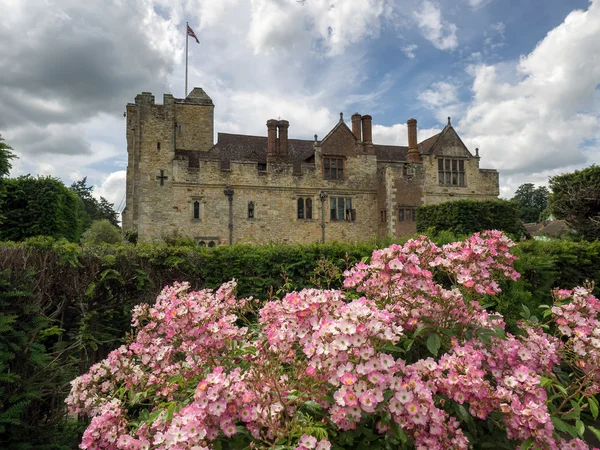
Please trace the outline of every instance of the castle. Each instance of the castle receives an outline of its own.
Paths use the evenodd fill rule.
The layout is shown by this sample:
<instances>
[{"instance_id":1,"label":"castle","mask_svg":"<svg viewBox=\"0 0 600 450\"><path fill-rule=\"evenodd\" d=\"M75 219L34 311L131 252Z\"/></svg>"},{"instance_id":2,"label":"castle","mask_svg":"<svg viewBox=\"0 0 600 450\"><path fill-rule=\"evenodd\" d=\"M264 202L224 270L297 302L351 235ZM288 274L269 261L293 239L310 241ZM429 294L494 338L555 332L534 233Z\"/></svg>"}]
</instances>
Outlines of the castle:
<instances>
[{"instance_id":1,"label":"castle","mask_svg":"<svg viewBox=\"0 0 600 450\"><path fill-rule=\"evenodd\" d=\"M126 207L122 215L124 231L137 231L139 238L145 240L172 235L193 237L199 245L210 246L241 243L309 243L331 241L360 241L376 236L399 236L416 232L415 209L420 205L462 199L482 200L496 198L499 194L498 171L479 168L480 157L477 148L474 156L466 147L450 123L438 134L418 143L416 119L408 120L408 146L379 145L372 142L372 117L367 115L352 114L350 129L346 124L341 113L339 121L323 139L301 140L288 138L289 121L268 119L265 137L220 133L214 145L214 103L201 88L194 88L185 99L177 99L168 93L164 95L163 104L156 104L153 94L144 92L127 105L126 114L128 162L126 186Z\"/></svg>"}]
</instances>

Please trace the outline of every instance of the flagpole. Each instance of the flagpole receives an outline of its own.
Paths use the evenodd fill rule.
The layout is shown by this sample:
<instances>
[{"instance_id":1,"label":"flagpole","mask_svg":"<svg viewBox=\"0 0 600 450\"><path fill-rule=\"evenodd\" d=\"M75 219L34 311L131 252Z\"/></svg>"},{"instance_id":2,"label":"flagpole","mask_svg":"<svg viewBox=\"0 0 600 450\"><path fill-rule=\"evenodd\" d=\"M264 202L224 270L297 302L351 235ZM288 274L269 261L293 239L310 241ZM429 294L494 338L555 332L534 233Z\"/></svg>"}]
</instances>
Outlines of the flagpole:
<instances>
[{"instance_id":1,"label":"flagpole","mask_svg":"<svg viewBox=\"0 0 600 450\"><path fill-rule=\"evenodd\" d=\"M185 93L184 98L186 98L188 93L188 39L189 41L188 34L188 22L186 22L186 28L185 32L186 38L186 54L185 81Z\"/></svg>"}]
</instances>

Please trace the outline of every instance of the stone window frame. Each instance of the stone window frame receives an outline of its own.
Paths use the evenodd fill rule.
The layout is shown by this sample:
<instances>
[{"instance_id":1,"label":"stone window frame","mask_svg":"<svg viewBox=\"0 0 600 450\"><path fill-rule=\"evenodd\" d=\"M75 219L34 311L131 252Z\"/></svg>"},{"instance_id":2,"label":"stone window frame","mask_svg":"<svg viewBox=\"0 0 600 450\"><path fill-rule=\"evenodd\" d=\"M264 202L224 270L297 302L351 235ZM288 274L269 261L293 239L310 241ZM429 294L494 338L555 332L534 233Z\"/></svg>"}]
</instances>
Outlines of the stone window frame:
<instances>
[{"instance_id":1,"label":"stone window frame","mask_svg":"<svg viewBox=\"0 0 600 450\"><path fill-rule=\"evenodd\" d=\"M437 157L438 173L438 184L441 186L467 187L466 170L466 158L455 158Z\"/></svg>"},{"instance_id":2,"label":"stone window frame","mask_svg":"<svg viewBox=\"0 0 600 450\"><path fill-rule=\"evenodd\" d=\"M221 241L219 236L202 236L200 237L195 237L194 239L197 246L213 248L219 246Z\"/></svg>"},{"instance_id":3,"label":"stone window frame","mask_svg":"<svg viewBox=\"0 0 600 450\"><path fill-rule=\"evenodd\" d=\"M314 199L312 195L298 194L296 197L296 220L310 221L314 220Z\"/></svg>"},{"instance_id":4,"label":"stone window frame","mask_svg":"<svg viewBox=\"0 0 600 450\"><path fill-rule=\"evenodd\" d=\"M346 172L346 158L342 156L334 155L328 155L322 157L322 163L323 179L331 181L341 181L345 180ZM335 161L336 169L332 169L336 171L336 176L334 177L331 176L332 165L332 161ZM342 167L338 168L340 162Z\"/></svg>"},{"instance_id":5,"label":"stone window frame","mask_svg":"<svg viewBox=\"0 0 600 450\"><path fill-rule=\"evenodd\" d=\"M387 223L387 209L381 209L380 212L380 222L383 223Z\"/></svg>"},{"instance_id":6,"label":"stone window frame","mask_svg":"<svg viewBox=\"0 0 600 450\"><path fill-rule=\"evenodd\" d=\"M401 222L416 222L416 207L414 206L399 206L398 209L398 221Z\"/></svg>"},{"instance_id":7,"label":"stone window frame","mask_svg":"<svg viewBox=\"0 0 600 450\"><path fill-rule=\"evenodd\" d=\"M248 220L254 220L256 217L255 211L255 207L256 205L254 201L249 201L247 207L247 216Z\"/></svg>"},{"instance_id":8,"label":"stone window frame","mask_svg":"<svg viewBox=\"0 0 600 450\"><path fill-rule=\"evenodd\" d=\"M204 206L206 202L204 196L191 196L189 202L191 206L191 222L201 222L204 220L205 206ZM195 211L196 213L195 206L198 202L198 217L195 217Z\"/></svg>"},{"instance_id":9,"label":"stone window frame","mask_svg":"<svg viewBox=\"0 0 600 450\"><path fill-rule=\"evenodd\" d=\"M335 196L329 196L329 222L356 222L356 216L355 199L350 195L339 195ZM340 198L344 200L344 204L343 209L345 210L344 214L344 218L341 219L337 217L340 210L339 207L339 202ZM350 208L346 208L347 203L348 205L348 200L350 200ZM332 207L335 202L335 206L333 209ZM334 215L334 211L335 213L335 218Z\"/></svg>"}]
</instances>

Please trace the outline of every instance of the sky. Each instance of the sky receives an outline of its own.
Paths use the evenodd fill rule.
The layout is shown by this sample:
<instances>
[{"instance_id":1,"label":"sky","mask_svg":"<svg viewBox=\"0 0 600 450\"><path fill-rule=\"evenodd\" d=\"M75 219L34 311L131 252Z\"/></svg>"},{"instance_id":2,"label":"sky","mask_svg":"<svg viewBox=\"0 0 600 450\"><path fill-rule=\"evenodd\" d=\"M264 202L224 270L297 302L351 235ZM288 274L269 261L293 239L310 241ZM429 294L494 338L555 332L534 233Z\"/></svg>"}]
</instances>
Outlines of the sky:
<instances>
[{"instance_id":1,"label":"sky","mask_svg":"<svg viewBox=\"0 0 600 450\"><path fill-rule=\"evenodd\" d=\"M86 176L96 195L106 197L120 211L124 208L125 176L127 161L124 110L141 91L151 91L159 102L165 92L184 98L185 46L185 22L189 22L201 42L189 41L189 87L203 87L215 103L215 132L266 135L266 121L272 117L290 120L290 138L312 139L314 134L324 137L344 111L346 122L354 112L372 115L374 143L407 145L406 120L417 118L420 141L442 130L448 118L471 151L480 148L481 167L499 169L501 197L510 198L521 183L546 184L549 176L600 163L600 0L84 0L0 0L0 121L0 133L18 154L11 175L52 175L69 184Z\"/></svg>"}]
</instances>

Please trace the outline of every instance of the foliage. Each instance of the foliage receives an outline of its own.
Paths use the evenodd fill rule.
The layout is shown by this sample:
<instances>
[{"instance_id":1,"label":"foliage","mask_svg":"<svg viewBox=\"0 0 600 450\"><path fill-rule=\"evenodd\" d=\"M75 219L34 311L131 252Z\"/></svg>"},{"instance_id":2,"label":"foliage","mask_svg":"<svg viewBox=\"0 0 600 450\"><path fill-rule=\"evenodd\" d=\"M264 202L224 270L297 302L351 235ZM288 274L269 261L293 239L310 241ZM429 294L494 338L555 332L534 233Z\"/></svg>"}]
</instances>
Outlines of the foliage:
<instances>
[{"instance_id":1,"label":"foliage","mask_svg":"<svg viewBox=\"0 0 600 450\"><path fill-rule=\"evenodd\" d=\"M439 204L420 206L417 211L417 232L432 232L449 231L458 235L466 235L490 229L500 230L515 236L521 236L524 230L519 218L519 209L514 203L503 200L474 201L468 200L458 200L460 201L447 202Z\"/></svg>"},{"instance_id":2,"label":"foliage","mask_svg":"<svg viewBox=\"0 0 600 450\"><path fill-rule=\"evenodd\" d=\"M9 172L12 167L11 163L11 159L16 158L16 155L11 151L12 147L4 142L4 140L0 134L0 180L4 177L8 176Z\"/></svg>"},{"instance_id":3,"label":"foliage","mask_svg":"<svg viewBox=\"0 0 600 450\"><path fill-rule=\"evenodd\" d=\"M121 230L112 224L107 219L93 221L89 229L83 233L81 241L83 245L98 245L103 243L112 244L117 244L122 241Z\"/></svg>"},{"instance_id":4,"label":"foliage","mask_svg":"<svg viewBox=\"0 0 600 450\"><path fill-rule=\"evenodd\" d=\"M587 168L570 173L551 177L549 181L549 185L552 191L550 206L553 213L557 218L566 220L569 225L585 239L592 240L600 238L600 166L593 165Z\"/></svg>"},{"instance_id":5,"label":"foliage","mask_svg":"<svg viewBox=\"0 0 600 450\"><path fill-rule=\"evenodd\" d=\"M98 200L92 196L93 186L87 186L87 177L82 178L84 179L72 183L70 189L78 195L81 200L85 212L82 216L83 223L82 226L84 231L90 227L94 221L106 220L114 226L118 226L117 213L113 208L113 204L109 202L103 197Z\"/></svg>"},{"instance_id":6,"label":"foliage","mask_svg":"<svg viewBox=\"0 0 600 450\"><path fill-rule=\"evenodd\" d=\"M522 220L527 223L531 223L540 221L540 217L543 211L545 211L548 205L548 200L549 192L547 188L543 186L536 187L531 183L526 183L519 186L511 200L515 202L519 205L519 215Z\"/></svg>"},{"instance_id":7,"label":"foliage","mask_svg":"<svg viewBox=\"0 0 600 450\"><path fill-rule=\"evenodd\" d=\"M299 290L317 285L323 288L340 289L344 278L341 274L350 267L367 258L382 242L308 245L223 246L211 249L198 247L174 247L162 244L83 246L47 237L33 237L19 243L0 243L0 267L11 272L6 289L28 292L35 304L48 304L48 311L61 311L50 314L63 331L59 338L64 351L45 343L57 360L57 364L73 375L84 372L120 345L130 329L130 313L139 302L152 303L163 287L178 280L189 280L192 289L218 288L224 279L236 278L238 297L255 297L262 301L290 290ZM523 302L534 316L540 314L539 305L552 303L551 288L562 286L570 289L589 280L600 279L600 242L552 240L547 242L535 241L520 242L513 250L519 259L514 266L523 275L516 282L508 281L499 282L503 291L484 300L504 315L512 332L523 312L519 305ZM46 402L54 403L57 415L66 392L64 385L42 392ZM75 429L63 420L52 429L56 436L65 435L64 446L70 449ZM435 244L443 245L463 238L444 230L433 237ZM39 368L39 379L55 377L55 366ZM22 308L22 297L12 296L6 301L19 303L10 308ZM44 431L39 435L47 437L48 425L42 421L34 426ZM26 446L31 437L22 432L22 445ZM449 279L442 277L438 282L451 283ZM35 330L27 328L31 339ZM13 434L13 441L18 443L17 436ZM0 395L0 404L5 401ZM596 287L596 297L600 292Z\"/></svg>"},{"instance_id":8,"label":"foliage","mask_svg":"<svg viewBox=\"0 0 600 450\"><path fill-rule=\"evenodd\" d=\"M0 231L0 239L7 240L20 241L32 236L41 235L56 238L65 238L71 241L79 241L81 234L81 211L77 196L57 179L50 177L41 177L35 178L28 175L13 179L4 179L4 185L6 189L5 198L0 215L4 216L3 225Z\"/></svg>"},{"instance_id":9,"label":"foliage","mask_svg":"<svg viewBox=\"0 0 600 450\"><path fill-rule=\"evenodd\" d=\"M77 428L65 421L65 409L62 404L65 393L65 383L78 372L77 367L68 363L64 356L63 331L54 319L58 312L52 302L38 301L29 290L35 274L30 269L20 273L5 268L0 274L0 447L4 449L30 448L43 449L72 449L79 435Z\"/></svg>"},{"instance_id":10,"label":"foliage","mask_svg":"<svg viewBox=\"0 0 600 450\"><path fill-rule=\"evenodd\" d=\"M80 448L109 449L174 448L183 449L262 448L320 450L351 448L457 449L498 447L528 449L589 448L582 439L586 430L600 436L593 426L600 408L594 394L600 391L600 301L591 295L591 286L555 291L553 307L545 306L543 323L528 312L515 335L507 331L501 314L487 312L480 304L501 291L499 280L520 278L512 266L515 257L508 251L514 244L499 231L489 231L439 248L425 237L373 252L370 264L361 262L345 272L344 290L304 289L267 302L261 307L251 298L237 299L235 281L223 284L217 291L190 292L187 282L163 289L154 306L140 304L132 313L135 331L125 343L73 382L67 402L71 412L93 416Z\"/></svg>"}]
</instances>

